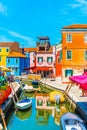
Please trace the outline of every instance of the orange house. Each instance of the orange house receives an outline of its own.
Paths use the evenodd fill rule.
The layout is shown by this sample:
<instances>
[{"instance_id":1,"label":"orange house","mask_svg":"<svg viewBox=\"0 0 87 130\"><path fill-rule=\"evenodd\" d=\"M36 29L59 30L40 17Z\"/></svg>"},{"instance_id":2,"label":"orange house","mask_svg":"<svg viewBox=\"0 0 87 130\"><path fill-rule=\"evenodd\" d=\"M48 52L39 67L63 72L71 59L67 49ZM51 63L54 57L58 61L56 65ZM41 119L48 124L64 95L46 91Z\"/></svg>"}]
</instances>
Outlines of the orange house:
<instances>
[{"instance_id":1,"label":"orange house","mask_svg":"<svg viewBox=\"0 0 87 130\"><path fill-rule=\"evenodd\" d=\"M74 24L72 25L63 27L62 30L62 80L64 81L68 80L68 77L73 75L77 75L81 74L85 71L87 71L87 24Z\"/></svg>"}]
</instances>

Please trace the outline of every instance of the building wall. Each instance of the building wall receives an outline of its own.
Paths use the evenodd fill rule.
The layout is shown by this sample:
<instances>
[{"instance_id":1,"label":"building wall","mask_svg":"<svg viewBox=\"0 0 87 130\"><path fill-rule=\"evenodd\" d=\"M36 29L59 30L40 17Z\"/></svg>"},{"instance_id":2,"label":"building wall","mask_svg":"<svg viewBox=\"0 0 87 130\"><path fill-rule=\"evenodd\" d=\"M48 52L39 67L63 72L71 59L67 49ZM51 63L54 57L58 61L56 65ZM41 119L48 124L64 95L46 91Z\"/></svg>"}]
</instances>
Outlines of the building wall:
<instances>
[{"instance_id":1,"label":"building wall","mask_svg":"<svg viewBox=\"0 0 87 130\"><path fill-rule=\"evenodd\" d=\"M7 65L6 63L7 67L11 68L13 73L14 73L15 76L19 76L23 73L28 73L28 71L24 69L29 67L29 58L15 58L13 57L11 58L7 58L6 61ZM11 61L8 63L8 59ZM11 73L7 73L8 75ZM17 63L16 61L17 59Z\"/></svg>"},{"instance_id":2,"label":"building wall","mask_svg":"<svg viewBox=\"0 0 87 130\"><path fill-rule=\"evenodd\" d=\"M55 55L56 60L55 65L56 77L58 77L62 75L62 44L58 44L57 46L56 44L56 57Z\"/></svg>"},{"instance_id":3,"label":"building wall","mask_svg":"<svg viewBox=\"0 0 87 130\"><path fill-rule=\"evenodd\" d=\"M0 47L1 51L0 50L0 55L1 59L0 64L2 66L6 66L6 58L9 53L10 52L6 52L6 49L9 49L9 51L11 50L7 47Z\"/></svg>"},{"instance_id":4,"label":"building wall","mask_svg":"<svg viewBox=\"0 0 87 130\"><path fill-rule=\"evenodd\" d=\"M30 67L34 67L35 65L35 55L36 57L35 52L30 52Z\"/></svg>"},{"instance_id":5,"label":"building wall","mask_svg":"<svg viewBox=\"0 0 87 130\"><path fill-rule=\"evenodd\" d=\"M87 50L87 42L84 41L84 35L87 34L87 32L83 31L76 31L78 32L74 31L69 32L71 31L64 31L66 32L62 32L62 76L65 81L66 77L64 76L66 76L65 72L66 70L70 70L73 71L73 75L75 75L82 74L85 68L86 69L87 67L87 60L84 59L84 51ZM66 52L69 50L73 51L72 52L72 59L68 60L66 57ZM66 35L68 34L72 34L72 42L67 42L66 39ZM67 80L68 78L68 77L71 75L67 76Z\"/></svg>"},{"instance_id":6,"label":"building wall","mask_svg":"<svg viewBox=\"0 0 87 130\"><path fill-rule=\"evenodd\" d=\"M55 58L55 54L50 53L52 54L45 53L43 54L44 53L40 54L42 53L38 54L37 53L36 60L36 64L37 68L38 66L42 67L46 66L47 67L54 67ZM53 57L53 62L49 63L51 62L47 63L47 57ZM39 63L38 62L38 57L43 57L43 62Z\"/></svg>"},{"instance_id":7,"label":"building wall","mask_svg":"<svg viewBox=\"0 0 87 130\"><path fill-rule=\"evenodd\" d=\"M13 72L15 76L19 76L20 74L20 62L19 58L18 58L11 57L13 58L6 58L6 66L12 69L12 73ZM16 59L17 59L17 63L16 64ZM10 73L7 73L8 76ZM10 62L8 62L9 59ZM22 66L22 65L21 64L21 66Z\"/></svg>"},{"instance_id":8,"label":"building wall","mask_svg":"<svg viewBox=\"0 0 87 130\"><path fill-rule=\"evenodd\" d=\"M28 74L30 72L27 70L25 70L25 68L29 68L30 62L29 63L29 58L20 58L20 66L19 64L20 68L20 75L23 73Z\"/></svg>"}]
</instances>

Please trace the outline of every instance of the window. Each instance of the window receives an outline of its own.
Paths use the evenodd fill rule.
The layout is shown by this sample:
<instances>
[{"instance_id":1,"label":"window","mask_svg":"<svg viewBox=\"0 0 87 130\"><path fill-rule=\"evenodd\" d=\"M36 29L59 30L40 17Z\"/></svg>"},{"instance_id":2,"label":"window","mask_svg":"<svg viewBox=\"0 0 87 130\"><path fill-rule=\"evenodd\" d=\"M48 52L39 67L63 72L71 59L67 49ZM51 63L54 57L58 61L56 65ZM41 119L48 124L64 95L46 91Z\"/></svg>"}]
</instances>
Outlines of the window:
<instances>
[{"instance_id":1,"label":"window","mask_svg":"<svg viewBox=\"0 0 87 130\"><path fill-rule=\"evenodd\" d=\"M86 52L85 50L84 55L85 60L87 60L87 50Z\"/></svg>"},{"instance_id":2,"label":"window","mask_svg":"<svg viewBox=\"0 0 87 130\"><path fill-rule=\"evenodd\" d=\"M38 62L43 62L43 57L38 57Z\"/></svg>"},{"instance_id":3,"label":"window","mask_svg":"<svg viewBox=\"0 0 87 130\"><path fill-rule=\"evenodd\" d=\"M39 51L45 51L45 47L39 47Z\"/></svg>"},{"instance_id":4,"label":"window","mask_svg":"<svg viewBox=\"0 0 87 130\"><path fill-rule=\"evenodd\" d=\"M18 70L18 68L15 68L15 72L19 71Z\"/></svg>"},{"instance_id":5,"label":"window","mask_svg":"<svg viewBox=\"0 0 87 130\"><path fill-rule=\"evenodd\" d=\"M53 62L53 57L47 57L47 62Z\"/></svg>"},{"instance_id":6,"label":"window","mask_svg":"<svg viewBox=\"0 0 87 130\"><path fill-rule=\"evenodd\" d=\"M9 48L6 48L6 52L9 52Z\"/></svg>"},{"instance_id":7,"label":"window","mask_svg":"<svg viewBox=\"0 0 87 130\"><path fill-rule=\"evenodd\" d=\"M0 47L0 52L2 52L2 49Z\"/></svg>"},{"instance_id":8,"label":"window","mask_svg":"<svg viewBox=\"0 0 87 130\"><path fill-rule=\"evenodd\" d=\"M8 58L7 62L10 63L10 58Z\"/></svg>"},{"instance_id":9,"label":"window","mask_svg":"<svg viewBox=\"0 0 87 130\"><path fill-rule=\"evenodd\" d=\"M87 34L85 34L84 37L84 42L87 42Z\"/></svg>"},{"instance_id":10,"label":"window","mask_svg":"<svg viewBox=\"0 0 87 130\"><path fill-rule=\"evenodd\" d=\"M61 63L62 57L62 51L59 51L58 62L59 63Z\"/></svg>"},{"instance_id":11,"label":"window","mask_svg":"<svg viewBox=\"0 0 87 130\"><path fill-rule=\"evenodd\" d=\"M59 56L58 59L58 63L61 63L61 60Z\"/></svg>"},{"instance_id":12,"label":"window","mask_svg":"<svg viewBox=\"0 0 87 130\"><path fill-rule=\"evenodd\" d=\"M71 34L67 34L66 37L66 41L68 42L72 42L72 35Z\"/></svg>"},{"instance_id":13,"label":"window","mask_svg":"<svg viewBox=\"0 0 87 130\"><path fill-rule=\"evenodd\" d=\"M68 69L66 70L65 71L65 77L69 76L73 76L73 70L69 69Z\"/></svg>"},{"instance_id":14,"label":"window","mask_svg":"<svg viewBox=\"0 0 87 130\"><path fill-rule=\"evenodd\" d=\"M60 59L62 59L62 51L60 51Z\"/></svg>"},{"instance_id":15,"label":"window","mask_svg":"<svg viewBox=\"0 0 87 130\"><path fill-rule=\"evenodd\" d=\"M67 51L66 56L67 60L72 59L72 53L69 49L69 51Z\"/></svg>"},{"instance_id":16,"label":"window","mask_svg":"<svg viewBox=\"0 0 87 130\"><path fill-rule=\"evenodd\" d=\"M0 63L2 59L0 55Z\"/></svg>"},{"instance_id":17,"label":"window","mask_svg":"<svg viewBox=\"0 0 87 130\"><path fill-rule=\"evenodd\" d=\"M16 57L16 63L18 63L18 59Z\"/></svg>"}]
</instances>

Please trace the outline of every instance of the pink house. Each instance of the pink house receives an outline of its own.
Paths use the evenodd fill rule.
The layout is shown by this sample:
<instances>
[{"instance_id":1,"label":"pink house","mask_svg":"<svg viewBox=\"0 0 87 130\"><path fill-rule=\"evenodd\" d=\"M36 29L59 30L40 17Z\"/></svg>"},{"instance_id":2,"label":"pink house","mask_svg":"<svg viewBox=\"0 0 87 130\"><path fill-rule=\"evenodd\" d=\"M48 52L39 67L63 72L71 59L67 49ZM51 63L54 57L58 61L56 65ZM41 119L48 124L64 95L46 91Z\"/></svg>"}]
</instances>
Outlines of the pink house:
<instances>
[{"instance_id":1,"label":"pink house","mask_svg":"<svg viewBox=\"0 0 87 130\"><path fill-rule=\"evenodd\" d=\"M42 77L48 77L56 75L55 74L55 48L50 45L50 42L48 37L38 37L37 46L36 61L36 71L37 73L42 75Z\"/></svg>"},{"instance_id":2,"label":"pink house","mask_svg":"<svg viewBox=\"0 0 87 130\"><path fill-rule=\"evenodd\" d=\"M51 46L50 43L49 37L45 36L47 37L37 37L37 41L36 44L37 44L36 48L27 48L23 49L26 51L24 52L28 51L30 55L30 67L27 69L29 69L31 73L35 73L39 74L43 77L54 77L56 76L55 69L55 61L56 63L55 56L55 46Z\"/></svg>"}]
</instances>

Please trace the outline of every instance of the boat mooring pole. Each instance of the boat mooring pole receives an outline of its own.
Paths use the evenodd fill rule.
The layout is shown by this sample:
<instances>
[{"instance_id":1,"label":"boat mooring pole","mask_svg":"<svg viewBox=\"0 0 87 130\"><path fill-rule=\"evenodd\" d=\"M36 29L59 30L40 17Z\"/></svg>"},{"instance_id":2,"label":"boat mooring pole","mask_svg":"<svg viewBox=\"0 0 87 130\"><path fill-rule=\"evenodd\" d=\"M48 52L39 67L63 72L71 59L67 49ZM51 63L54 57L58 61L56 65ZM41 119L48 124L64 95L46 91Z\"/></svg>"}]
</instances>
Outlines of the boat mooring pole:
<instances>
[{"instance_id":1,"label":"boat mooring pole","mask_svg":"<svg viewBox=\"0 0 87 130\"><path fill-rule=\"evenodd\" d=\"M12 82L10 82L10 87L11 85L12 91L14 92L13 96L14 94L16 99L18 102L18 98L14 89Z\"/></svg>"},{"instance_id":2,"label":"boat mooring pole","mask_svg":"<svg viewBox=\"0 0 87 130\"><path fill-rule=\"evenodd\" d=\"M5 130L7 130L6 123L4 117L5 119L4 114L1 107L0 108L0 115L1 115L4 127Z\"/></svg>"}]
</instances>

